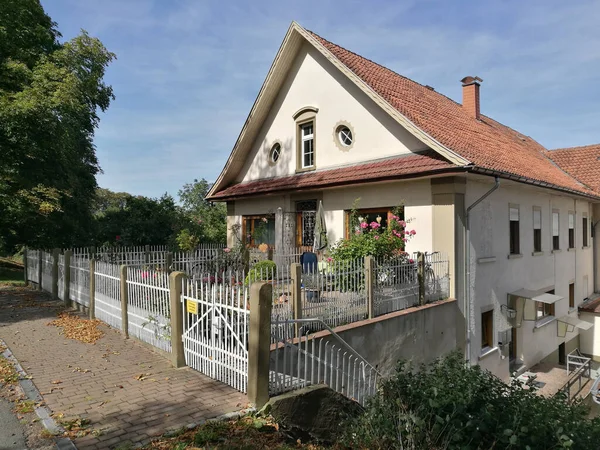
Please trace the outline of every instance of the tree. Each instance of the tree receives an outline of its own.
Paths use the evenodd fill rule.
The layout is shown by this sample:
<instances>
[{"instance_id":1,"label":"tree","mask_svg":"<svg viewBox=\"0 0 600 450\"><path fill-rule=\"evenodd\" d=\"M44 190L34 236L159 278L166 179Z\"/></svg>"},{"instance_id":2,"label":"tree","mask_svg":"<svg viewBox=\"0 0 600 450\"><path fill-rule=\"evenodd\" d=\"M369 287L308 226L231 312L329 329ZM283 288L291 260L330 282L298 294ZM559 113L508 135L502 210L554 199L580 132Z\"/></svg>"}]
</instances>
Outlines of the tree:
<instances>
[{"instance_id":1,"label":"tree","mask_svg":"<svg viewBox=\"0 0 600 450\"><path fill-rule=\"evenodd\" d=\"M89 241L92 225L91 203L97 186L95 176L100 171L93 142L94 132L99 123L98 110L106 111L114 97L112 88L103 82L106 68L116 56L108 51L99 40L90 36L84 31L77 37L65 43L59 43L60 34L55 24L44 11L39 0L3 0L0 4L0 152L0 247L10 250L21 244L42 247L67 246Z\"/></svg>"},{"instance_id":2,"label":"tree","mask_svg":"<svg viewBox=\"0 0 600 450\"><path fill-rule=\"evenodd\" d=\"M225 203L216 203L210 202L205 199L208 192L211 186L204 178L199 181L195 179L193 183L186 183L178 193L185 219L182 230L178 236L177 240L180 247L185 250L189 250L201 243L222 243L226 242L227 236L227 211Z\"/></svg>"}]
</instances>

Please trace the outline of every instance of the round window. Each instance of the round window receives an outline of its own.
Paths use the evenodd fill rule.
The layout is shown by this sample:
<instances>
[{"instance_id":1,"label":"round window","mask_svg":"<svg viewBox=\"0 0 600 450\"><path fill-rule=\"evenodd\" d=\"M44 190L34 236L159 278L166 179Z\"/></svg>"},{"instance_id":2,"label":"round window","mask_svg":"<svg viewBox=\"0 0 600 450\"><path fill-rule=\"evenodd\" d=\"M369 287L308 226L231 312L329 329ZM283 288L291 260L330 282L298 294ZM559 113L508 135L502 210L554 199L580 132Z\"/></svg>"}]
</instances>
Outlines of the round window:
<instances>
[{"instance_id":1,"label":"round window","mask_svg":"<svg viewBox=\"0 0 600 450\"><path fill-rule=\"evenodd\" d=\"M277 144L274 144L270 152L270 160L272 163L276 163L280 157L281 151L281 146L279 143L275 143Z\"/></svg>"},{"instance_id":2,"label":"round window","mask_svg":"<svg viewBox=\"0 0 600 450\"><path fill-rule=\"evenodd\" d=\"M344 146L348 146L352 145L353 140L353 136L351 131L347 126L343 126L338 129L338 138L340 143Z\"/></svg>"}]
</instances>

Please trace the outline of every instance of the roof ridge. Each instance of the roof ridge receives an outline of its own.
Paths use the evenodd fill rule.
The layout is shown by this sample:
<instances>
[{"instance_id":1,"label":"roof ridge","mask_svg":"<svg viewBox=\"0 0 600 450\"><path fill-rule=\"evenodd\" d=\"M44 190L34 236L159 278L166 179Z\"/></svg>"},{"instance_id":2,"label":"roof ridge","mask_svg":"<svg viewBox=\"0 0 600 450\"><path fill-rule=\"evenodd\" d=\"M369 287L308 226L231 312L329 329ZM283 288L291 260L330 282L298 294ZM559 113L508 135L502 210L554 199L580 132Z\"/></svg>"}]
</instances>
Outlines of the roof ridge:
<instances>
[{"instance_id":1,"label":"roof ridge","mask_svg":"<svg viewBox=\"0 0 600 450\"><path fill-rule=\"evenodd\" d=\"M555 152L565 151L578 150L592 149L592 148L596 147L600 148L600 143L595 143L597 144L590 144L579 146L569 147L565 147L552 149L548 149L548 152L552 153Z\"/></svg>"}]
</instances>

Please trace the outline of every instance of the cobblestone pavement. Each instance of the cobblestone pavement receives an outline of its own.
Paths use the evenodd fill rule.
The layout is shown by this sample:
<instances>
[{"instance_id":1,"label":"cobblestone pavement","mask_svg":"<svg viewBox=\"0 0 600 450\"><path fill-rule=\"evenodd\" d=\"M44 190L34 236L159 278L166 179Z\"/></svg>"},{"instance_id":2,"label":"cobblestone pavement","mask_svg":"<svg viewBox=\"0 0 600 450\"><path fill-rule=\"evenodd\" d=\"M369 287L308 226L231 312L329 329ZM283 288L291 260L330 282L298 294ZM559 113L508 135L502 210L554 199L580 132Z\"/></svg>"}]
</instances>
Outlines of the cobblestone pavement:
<instances>
[{"instance_id":1,"label":"cobblestone pavement","mask_svg":"<svg viewBox=\"0 0 600 450\"><path fill-rule=\"evenodd\" d=\"M74 439L78 449L108 449L147 440L170 429L245 408L247 404L246 396L227 386L211 379L190 368L174 369L165 358L133 338L125 340L118 331L102 326L105 336L92 345L65 338L59 334L61 329L47 325L63 308L61 302L51 300L48 295L28 288L0 288L0 335L41 392L48 406L55 414L62 413L68 418L88 418L95 433Z\"/></svg>"}]
</instances>

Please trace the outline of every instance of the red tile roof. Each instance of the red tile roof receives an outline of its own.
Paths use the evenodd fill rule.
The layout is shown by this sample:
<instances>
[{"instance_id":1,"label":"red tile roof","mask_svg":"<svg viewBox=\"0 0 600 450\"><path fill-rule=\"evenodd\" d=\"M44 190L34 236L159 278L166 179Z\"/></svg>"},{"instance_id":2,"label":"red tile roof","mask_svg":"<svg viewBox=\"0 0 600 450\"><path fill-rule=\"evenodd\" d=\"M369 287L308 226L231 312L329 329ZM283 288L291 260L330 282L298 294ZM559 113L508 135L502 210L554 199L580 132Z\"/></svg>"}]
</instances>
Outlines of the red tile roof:
<instances>
[{"instance_id":1,"label":"red tile roof","mask_svg":"<svg viewBox=\"0 0 600 450\"><path fill-rule=\"evenodd\" d=\"M448 162L433 151L428 151L423 153L413 154L346 167L312 172L285 177L266 179L233 185L215 194L212 198L222 200L227 198L258 194L275 193L286 190L296 190L329 187L340 185L354 184L377 181L381 181L424 174L432 174L441 172L459 170L456 166Z\"/></svg>"},{"instance_id":2,"label":"red tile roof","mask_svg":"<svg viewBox=\"0 0 600 450\"><path fill-rule=\"evenodd\" d=\"M547 154L557 165L584 184L600 193L600 144L577 147L558 149L547 152Z\"/></svg>"},{"instance_id":3,"label":"red tile roof","mask_svg":"<svg viewBox=\"0 0 600 450\"><path fill-rule=\"evenodd\" d=\"M313 36L339 60L396 109L420 128L445 146L482 168L506 173L588 194L593 194L576 180L564 172L545 156L546 149L536 141L484 115L477 120L466 112L461 105L441 94L326 40L311 32Z\"/></svg>"},{"instance_id":4,"label":"red tile roof","mask_svg":"<svg viewBox=\"0 0 600 450\"><path fill-rule=\"evenodd\" d=\"M600 297L594 298L592 297L593 299L584 303L580 305L578 309L583 312L600 313Z\"/></svg>"}]
</instances>

